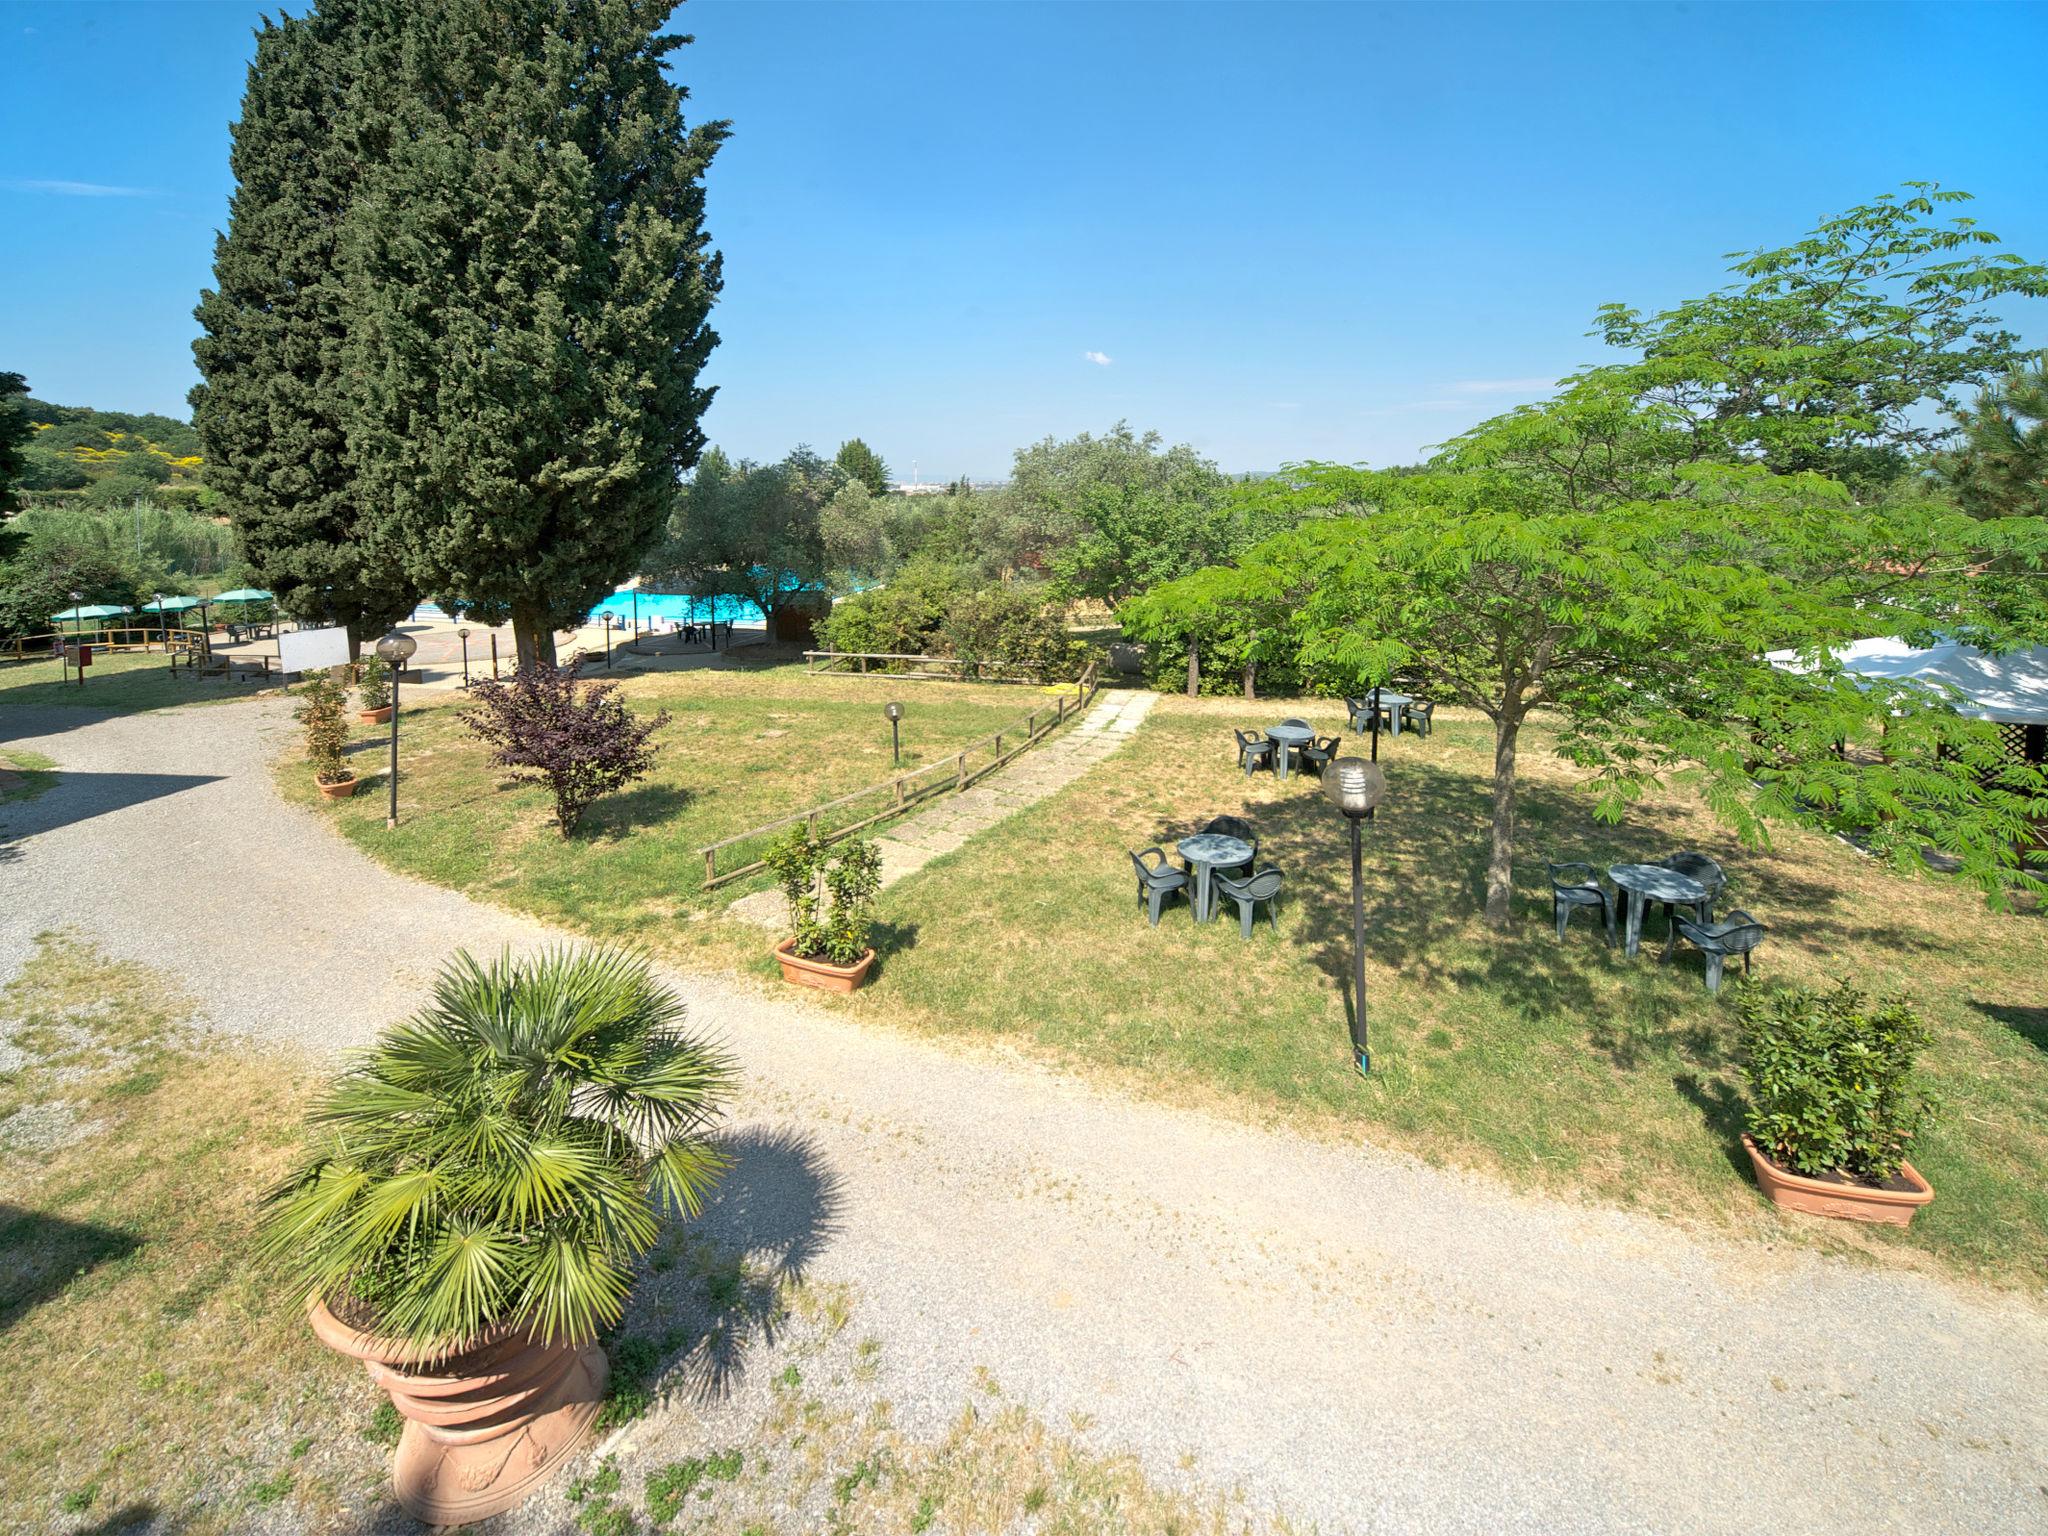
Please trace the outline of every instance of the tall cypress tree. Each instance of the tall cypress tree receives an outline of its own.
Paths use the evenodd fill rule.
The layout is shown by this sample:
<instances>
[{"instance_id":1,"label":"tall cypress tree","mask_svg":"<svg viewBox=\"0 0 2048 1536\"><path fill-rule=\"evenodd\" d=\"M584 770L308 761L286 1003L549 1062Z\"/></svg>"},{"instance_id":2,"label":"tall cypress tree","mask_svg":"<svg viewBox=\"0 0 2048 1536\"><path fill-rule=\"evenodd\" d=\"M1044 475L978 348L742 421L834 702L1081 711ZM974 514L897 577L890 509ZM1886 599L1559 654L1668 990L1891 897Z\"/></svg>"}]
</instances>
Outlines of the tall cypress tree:
<instances>
[{"instance_id":1,"label":"tall cypress tree","mask_svg":"<svg viewBox=\"0 0 2048 1536\"><path fill-rule=\"evenodd\" d=\"M349 386L342 362L349 321L349 289L339 261L344 230L373 165L363 153L349 109L360 66L363 38L352 0L327 0L318 13L262 24L230 153L236 184L227 228L216 241L215 287L202 291L194 353L203 381L190 396L206 459L206 481L224 500L246 558L288 612L346 626L356 643L401 618L418 598L377 520L365 516L346 445Z\"/></svg>"},{"instance_id":2,"label":"tall cypress tree","mask_svg":"<svg viewBox=\"0 0 2048 1536\"><path fill-rule=\"evenodd\" d=\"M705 232L702 178L728 126L684 124L684 91L663 75L662 61L689 39L661 35L674 0L372 0L389 51L369 61L360 100L367 132L388 136L389 161L354 219L348 256L356 318L348 356L362 387L350 435L365 495L404 546L408 573L418 588L510 614L522 666L553 659L553 637L633 571L661 528L681 473L695 463L704 441L699 423L713 393L697 381L717 338L705 322L721 278Z\"/></svg>"}]
</instances>

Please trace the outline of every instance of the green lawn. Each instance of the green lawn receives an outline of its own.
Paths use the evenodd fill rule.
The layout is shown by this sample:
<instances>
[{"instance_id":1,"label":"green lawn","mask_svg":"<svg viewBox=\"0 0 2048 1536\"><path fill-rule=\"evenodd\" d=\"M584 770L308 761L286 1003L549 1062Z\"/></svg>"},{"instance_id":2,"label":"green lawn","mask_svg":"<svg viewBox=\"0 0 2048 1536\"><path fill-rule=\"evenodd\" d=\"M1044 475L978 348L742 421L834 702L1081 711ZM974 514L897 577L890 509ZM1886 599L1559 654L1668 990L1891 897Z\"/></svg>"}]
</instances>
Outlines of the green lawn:
<instances>
[{"instance_id":1,"label":"green lawn","mask_svg":"<svg viewBox=\"0 0 2048 1536\"><path fill-rule=\"evenodd\" d=\"M904 699L903 760L906 769L941 757L1053 703L1042 691L1020 687L912 684L890 693L887 682L812 676L795 666L743 672L705 669L626 677L620 685L631 707L646 714L665 707L673 719L655 738L659 763L648 780L592 806L574 839L561 839L550 822L551 799L540 786L513 784L459 722L460 700L447 700L404 714L401 739L401 826L386 829L385 738L379 728L362 725L350 761L365 781L352 800L326 807L347 837L397 868L615 938L660 938L672 929L679 909L700 905L704 872L698 848L796 810L888 779L892 772L890 731L881 706L893 697ZM287 796L311 804L316 796L304 763L287 760L278 771ZM714 893L710 904L721 905L749 888L741 883Z\"/></svg>"},{"instance_id":2,"label":"green lawn","mask_svg":"<svg viewBox=\"0 0 2048 1536\"><path fill-rule=\"evenodd\" d=\"M1853 979L1874 989L1905 988L1921 1001L1939 1036L1926 1065L1949 1107L1914 1159L1940 1194L1903 1237L1802 1220L1782 1225L1811 1240L1912 1247L1988 1275L2035 1284L2048 1258L2048 1022L2048 917L1989 913L1972 893L1933 880L1904 882L1835 840L1790 830L1767 852L1741 848L1684 793L1643 802L1620 827L1596 823L1567 766L1528 744L1514 932L1497 936L1480 922L1491 728L1441 716L1435 736L1384 744L1390 797L1368 834L1368 1005L1375 1074L1364 1081L1350 1067L1344 994L1350 952L1347 830L1312 778L1242 778L1227 728L1301 712L1325 732L1342 729L1330 704L1164 700L1126 750L1079 783L883 893L880 911L895 944L851 1012L938 1032L1000 1036L1155 1094L1374 1139L1428 1157L1667 1213L1774 1229L1738 1147L1740 1096L1732 1065L1735 985L1709 999L1697 954L1661 966L1661 918L1636 961L1609 950L1583 912L1562 945L1550 930L1545 857L1609 863L1701 848L1728 869L1729 899L1771 926L1756 981ZM1198 928L1180 905L1149 929L1124 850L1171 843L1222 812L1247 816L1262 839L1258 858L1287 872L1280 927L1241 942L1234 916Z\"/></svg>"},{"instance_id":3,"label":"green lawn","mask_svg":"<svg viewBox=\"0 0 2048 1536\"><path fill-rule=\"evenodd\" d=\"M75 668L66 676L55 659L0 662L0 709L36 706L74 706L126 713L200 702L216 702L249 696L260 686L250 682L230 683L219 679L199 680L184 669L173 677L165 654L141 652L97 652L81 686Z\"/></svg>"}]
</instances>

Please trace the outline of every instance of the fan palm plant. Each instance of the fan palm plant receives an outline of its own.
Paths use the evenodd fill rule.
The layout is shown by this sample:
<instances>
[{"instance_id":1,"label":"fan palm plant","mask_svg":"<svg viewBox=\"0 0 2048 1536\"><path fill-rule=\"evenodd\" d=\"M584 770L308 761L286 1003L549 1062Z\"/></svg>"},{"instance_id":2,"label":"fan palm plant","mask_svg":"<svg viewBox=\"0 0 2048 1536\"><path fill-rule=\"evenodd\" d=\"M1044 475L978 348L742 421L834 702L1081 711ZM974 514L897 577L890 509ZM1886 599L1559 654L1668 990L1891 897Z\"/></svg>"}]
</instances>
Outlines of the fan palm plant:
<instances>
[{"instance_id":1,"label":"fan palm plant","mask_svg":"<svg viewBox=\"0 0 2048 1536\"><path fill-rule=\"evenodd\" d=\"M638 1258L656 1241L660 1208L695 1215L727 1163L706 1136L734 1078L728 1057L683 1029L684 1004L634 955L608 949L564 950L482 964L459 951L438 976L431 1004L414 1019L391 1028L335 1082L313 1116L317 1142L307 1162L272 1193L263 1249L309 1295L375 1318L372 1327L430 1357L454 1353L504 1324L550 1342L586 1342L620 1317Z\"/></svg>"}]
</instances>

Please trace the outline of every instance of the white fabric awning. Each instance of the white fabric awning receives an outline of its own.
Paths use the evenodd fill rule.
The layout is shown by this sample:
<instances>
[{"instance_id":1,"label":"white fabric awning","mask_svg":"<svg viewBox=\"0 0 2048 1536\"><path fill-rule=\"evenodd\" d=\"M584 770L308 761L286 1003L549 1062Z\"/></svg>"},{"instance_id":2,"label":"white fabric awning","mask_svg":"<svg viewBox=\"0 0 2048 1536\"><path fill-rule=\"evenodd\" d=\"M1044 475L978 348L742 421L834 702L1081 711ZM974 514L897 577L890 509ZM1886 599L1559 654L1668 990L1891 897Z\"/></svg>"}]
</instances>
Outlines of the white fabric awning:
<instances>
[{"instance_id":1,"label":"white fabric awning","mask_svg":"<svg viewBox=\"0 0 2048 1536\"><path fill-rule=\"evenodd\" d=\"M2005 723L2048 724L2048 646L1994 655L1960 643L1946 642L1920 649L1891 638L1872 638L1841 647L1833 654L1846 672L1884 681L1919 682L1955 690L1957 712L1969 718ZM1769 652L1768 660L1792 670L1798 666L1794 651Z\"/></svg>"}]
</instances>

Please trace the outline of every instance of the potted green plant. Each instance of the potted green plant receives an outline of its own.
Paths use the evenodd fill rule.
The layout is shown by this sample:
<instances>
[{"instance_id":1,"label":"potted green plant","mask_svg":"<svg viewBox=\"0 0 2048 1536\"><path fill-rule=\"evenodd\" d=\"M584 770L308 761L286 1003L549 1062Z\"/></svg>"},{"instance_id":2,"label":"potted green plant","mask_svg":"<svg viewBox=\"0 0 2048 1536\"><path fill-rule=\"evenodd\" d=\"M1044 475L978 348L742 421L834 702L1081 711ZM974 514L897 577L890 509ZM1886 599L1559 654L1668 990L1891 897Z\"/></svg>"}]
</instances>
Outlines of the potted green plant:
<instances>
[{"instance_id":1,"label":"potted green plant","mask_svg":"<svg viewBox=\"0 0 2048 1536\"><path fill-rule=\"evenodd\" d=\"M880 852L871 838L854 838L842 843L835 858L805 824L793 827L770 848L764 859L789 904L792 935L777 945L774 952L787 982L850 994L863 983L876 956L868 941L872 926L872 901L880 886Z\"/></svg>"},{"instance_id":2,"label":"potted green plant","mask_svg":"<svg viewBox=\"0 0 2048 1536\"><path fill-rule=\"evenodd\" d=\"M381 724L390 721L393 706L389 665L382 656L372 652L360 660L358 672L358 687L360 706L360 718L363 722Z\"/></svg>"},{"instance_id":3,"label":"potted green plant","mask_svg":"<svg viewBox=\"0 0 2048 1536\"><path fill-rule=\"evenodd\" d=\"M303 727L307 759L314 769L315 781L323 798L345 799L354 793L358 779L342 758L348 740L345 718L346 691L331 673L322 671L311 674L301 687L296 717Z\"/></svg>"},{"instance_id":4,"label":"potted green plant","mask_svg":"<svg viewBox=\"0 0 2048 1536\"><path fill-rule=\"evenodd\" d=\"M730 1060L683 1029L684 1006L639 957L608 949L557 950L482 964L459 951L438 976L431 1003L414 1020L391 1027L333 1084L312 1117L315 1140L301 1166L270 1194L260 1251L298 1289L321 1341L363 1363L406 1421L393 1460L399 1503L429 1525L461 1525L514 1507L583 1443L600 1408L609 1369L596 1337L620 1318L640 1259L657 1241L663 1209L696 1215L727 1161L706 1137L733 1080Z\"/></svg>"},{"instance_id":5,"label":"potted green plant","mask_svg":"<svg viewBox=\"0 0 2048 1536\"><path fill-rule=\"evenodd\" d=\"M1845 980L1829 992L1788 986L1744 995L1741 1005L1742 1060L1751 1099L1743 1139L1761 1188L1777 1206L1809 1213L1905 1226L1933 1197L1933 1188L1905 1157L1934 1107L1933 1097L1914 1075L1915 1059L1930 1035L1909 999L1894 996L1874 1002Z\"/></svg>"}]
</instances>

